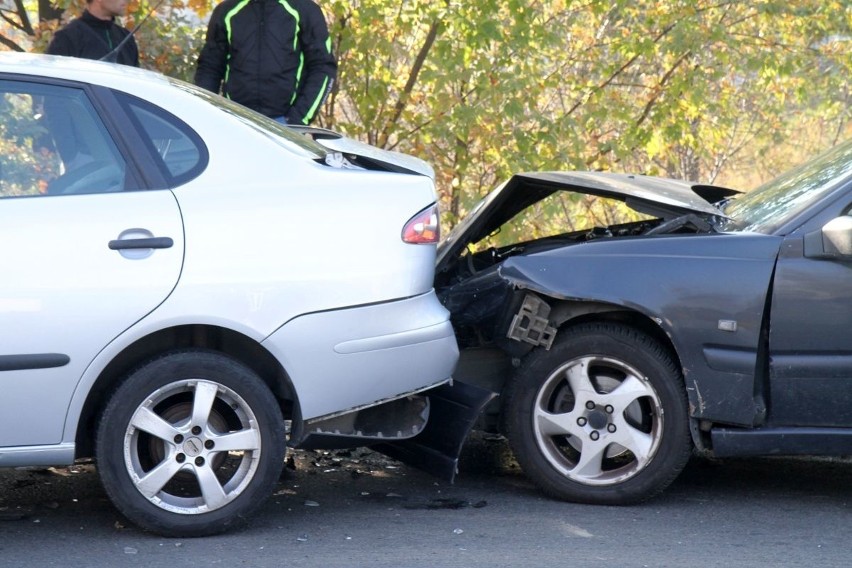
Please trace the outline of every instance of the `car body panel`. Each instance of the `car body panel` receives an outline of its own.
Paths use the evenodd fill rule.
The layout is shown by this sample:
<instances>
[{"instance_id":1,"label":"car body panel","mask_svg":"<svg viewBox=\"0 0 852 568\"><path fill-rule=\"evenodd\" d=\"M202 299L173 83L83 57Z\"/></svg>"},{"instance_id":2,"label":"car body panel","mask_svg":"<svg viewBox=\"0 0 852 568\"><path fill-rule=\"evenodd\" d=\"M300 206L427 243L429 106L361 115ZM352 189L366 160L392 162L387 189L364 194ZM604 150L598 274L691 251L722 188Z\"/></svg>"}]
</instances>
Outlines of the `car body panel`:
<instances>
[{"instance_id":1,"label":"car body panel","mask_svg":"<svg viewBox=\"0 0 852 568\"><path fill-rule=\"evenodd\" d=\"M693 417L734 424L753 425L764 410L763 404L755 399L754 380L766 301L780 241L777 237L761 235L710 235L615 241L601 240L539 254L507 258L500 271L513 287L529 289L551 297L603 303L639 312L656 323L673 342L681 360ZM735 322L736 331L719 329L725 322ZM739 293L732 296L728 292L735 284Z\"/></svg>"},{"instance_id":2,"label":"car body panel","mask_svg":"<svg viewBox=\"0 0 852 568\"><path fill-rule=\"evenodd\" d=\"M294 420L353 411L449 382L459 354L447 312L434 296L433 285L436 244L412 245L401 241L404 223L437 202L430 168L420 160L335 138L342 147L333 150L220 97L155 73L85 60L23 54L0 54L0 79L77 87L89 97L128 164L136 191L90 195L46 196L0 199L0 213L6 219L21 214L20 222L6 224L13 242L26 237L33 245L4 252L7 266L21 266L16 291L3 287L3 307L14 315L20 342L6 341L0 357L24 354L50 368L0 372L4 387L0 421L0 465L74 459L76 443L86 439L116 372L128 372L136 357L169 347L170 330L226 331L260 354L275 362L279 371L268 378L277 394L292 398ZM151 106L167 122L189 126L203 164L188 178L175 183L161 163L168 148L151 144L127 106L132 99ZM141 260L129 260L106 245L126 229L146 229L154 236L170 236L174 244ZM36 293L51 294L55 311L32 318ZM120 268L150 266L148 270L105 278L102 256ZM192 333L171 348L228 348L220 345L194 344ZM50 405L49 420L30 410L35 398ZM36 354L25 346L40 332L49 340ZM71 362L58 367L54 355L68 354ZM103 306L110 307L107 316L85 317ZM58 245L45 253L44 237ZM144 347L151 337L158 337L158 347ZM45 227L26 222L36 215ZM5 326L3 332L12 338L16 330Z\"/></svg>"},{"instance_id":3,"label":"car body panel","mask_svg":"<svg viewBox=\"0 0 852 568\"><path fill-rule=\"evenodd\" d=\"M75 459L76 445L72 442L48 445L4 447L0 447L0 467L18 467L25 466L30 467L63 465L72 464Z\"/></svg>"},{"instance_id":4,"label":"car body panel","mask_svg":"<svg viewBox=\"0 0 852 568\"><path fill-rule=\"evenodd\" d=\"M416 157L375 147L344 136L331 130L315 127L296 125L289 125L290 129L305 134L324 147L330 150L348 155L356 155L360 158L371 160L391 167L393 171L419 174L434 180L435 176L434 169L426 162Z\"/></svg>"},{"instance_id":5,"label":"car body panel","mask_svg":"<svg viewBox=\"0 0 852 568\"><path fill-rule=\"evenodd\" d=\"M305 315L289 322L263 342L264 346L281 360L299 394L300 409L305 420L321 417L347 409L359 408L378 400L394 399L422 389L423 385L435 386L446 381L453 372L457 357L457 348L448 313L436 300L434 292L399 301ZM400 331L399 319L407 320L407 329ZM440 373L434 371L441 364Z\"/></svg>"},{"instance_id":6,"label":"car body panel","mask_svg":"<svg viewBox=\"0 0 852 568\"><path fill-rule=\"evenodd\" d=\"M852 425L852 388L847 386L852 365L852 310L839 308L852 305L852 261L808 258L803 254L802 237L790 237L786 241L777 265L772 298L772 323L769 334L770 357L770 381L772 392L772 410L769 423L775 426L799 426L832 427Z\"/></svg>"},{"instance_id":7,"label":"car body panel","mask_svg":"<svg viewBox=\"0 0 852 568\"><path fill-rule=\"evenodd\" d=\"M308 162L305 171L280 171L272 160L261 162L270 164L268 171L254 172L262 178L293 180L278 187L241 183L239 174L212 169L213 180L204 175L175 191L183 213L188 246L187 257L180 285L161 311L162 318L179 311L238 319L236 314L262 338L299 314L405 298L431 291L435 246L414 247L401 241L401 220L432 204L431 182L425 177L372 172L333 170ZM382 205L382 214L375 219L365 217L372 204L363 201L365 192ZM263 201L267 206L260 212L244 200L246 192ZM221 259L227 259L228 275L221 274ZM211 151L211 162L218 161ZM299 179L313 180L302 184Z\"/></svg>"},{"instance_id":8,"label":"car body panel","mask_svg":"<svg viewBox=\"0 0 852 568\"><path fill-rule=\"evenodd\" d=\"M452 315L463 358L455 377L500 389L516 364L533 349L548 349L561 326L590 321L616 321L637 327L671 349L683 373L696 446L708 452L718 440L722 455L801 452L806 444L822 435L826 444L814 444L813 453L829 452L846 442L839 429L852 427L852 397L848 374L852 343L846 330L852 325L850 267L852 230L826 229L852 212L852 143L847 142L765 186L779 202L751 201L750 218L728 217L743 212L737 197L725 208L732 190L682 182L660 183L653 179L591 172L519 174L492 192L453 230L438 251L437 293ZM576 229L520 241L490 240L489 235L556 190L613 198L634 209L657 217L593 231Z\"/></svg>"},{"instance_id":9,"label":"car body panel","mask_svg":"<svg viewBox=\"0 0 852 568\"><path fill-rule=\"evenodd\" d=\"M501 312L512 290L528 290L546 298L607 305L610 310L624 309L639 312L658 326L674 343L683 364L693 417L751 426L763 408L755 399L753 379L767 295L780 241L776 236L751 235L664 236L652 239L597 240L534 254L510 257L487 277L471 279L441 292L442 299L453 314L453 322L480 322L488 316L493 324L506 326L507 321ZM721 331L719 322L736 321L736 332ZM485 314L483 297L494 297L491 313ZM735 297L727 293L735 283L739 291ZM506 333L502 328L494 333Z\"/></svg>"},{"instance_id":10,"label":"car body panel","mask_svg":"<svg viewBox=\"0 0 852 568\"><path fill-rule=\"evenodd\" d=\"M0 399L0 446L50 444L61 441L68 403L80 377L101 348L152 311L168 297L179 278L183 260L183 231L178 204L169 190L98 195L59 196L0 200L0 235L4 243L16 243L0 250L0 262L7 267L0 306L3 323L0 333L3 355L29 355L35 352L65 354L70 359L67 365L52 368L11 370L0 373L3 395ZM128 258L107 245L129 229L145 230L156 236L172 238L174 244L170 248L141 250L137 258ZM34 412L34 400L39 401L39 412Z\"/></svg>"}]
</instances>

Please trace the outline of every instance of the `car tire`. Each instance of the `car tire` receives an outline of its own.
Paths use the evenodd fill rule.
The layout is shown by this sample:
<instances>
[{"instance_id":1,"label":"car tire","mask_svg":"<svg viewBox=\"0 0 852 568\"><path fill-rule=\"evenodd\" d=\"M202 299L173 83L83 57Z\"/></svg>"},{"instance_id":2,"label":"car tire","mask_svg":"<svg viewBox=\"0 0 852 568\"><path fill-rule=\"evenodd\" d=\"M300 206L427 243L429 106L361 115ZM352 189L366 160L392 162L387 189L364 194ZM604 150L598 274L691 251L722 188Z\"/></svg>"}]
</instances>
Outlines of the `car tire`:
<instances>
[{"instance_id":1,"label":"car tire","mask_svg":"<svg viewBox=\"0 0 852 568\"><path fill-rule=\"evenodd\" d=\"M686 395L681 373L666 350L648 335L628 326L614 323L589 323L564 330L550 350L538 349L527 356L506 389L504 403L504 427L514 454L525 473L546 493L556 498L583 503L621 505L642 501L659 493L673 481L684 467L691 454Z\"/></svg>"},{"instance_id":2,"label":"car tire","mask_svg":"<svg viewBox=\"0 0 852 568\"><path fill-rule=\"evenodd\" d=\"M96 440L97 465L104 488L114 504L129 520L150 531L171 537L194 537L221 533L241 523L269 496L281 473L286 446L283 417L277 401L270 390L257 374L236 360L214 352L194 350L169 353L148 363L129 375L110 398L101 417Z\"/></svg>"}]
</instances>

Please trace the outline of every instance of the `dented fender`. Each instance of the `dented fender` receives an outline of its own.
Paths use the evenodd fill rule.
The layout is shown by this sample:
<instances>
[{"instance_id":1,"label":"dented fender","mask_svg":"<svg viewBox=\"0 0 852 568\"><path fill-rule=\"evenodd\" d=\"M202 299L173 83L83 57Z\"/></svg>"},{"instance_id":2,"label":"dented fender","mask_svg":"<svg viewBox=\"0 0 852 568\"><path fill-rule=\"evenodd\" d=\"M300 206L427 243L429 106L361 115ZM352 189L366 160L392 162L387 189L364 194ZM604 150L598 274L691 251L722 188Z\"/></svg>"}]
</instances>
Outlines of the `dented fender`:
<instances>
[{"instance_id":1,"label":"dented fender","mask_svg":"<svg viewBox=\"0 0 852 568\"><path fill-rule=\"evenodd\" d=\"M656 324L669 339L677 355L685 378L691 414L694 418L751 426L763 419L765 410L761 390L763 371L758 356L761 351L761 332L767 310L773 272L781 240L774 236L758 234L708 234L687 236L671 235L639 239L597 240L528 255L521 254L506 259L487 276L477 276L486 285L494 304L499 296L494 290L502 290L505 311L515 291L532 291L550 305L578 302L609 306L611 310L636 312ZM489 324L520 314L519 306L513 305L508 316L490 304ZM476 315L470 309L458 314L450 307L455 322L460 318L469 320ZM476 294L469 288L460 295L470 298ZM469 284L470 280L455 287L460 289ZM731 287L737 287L738 294L731 294Z\"/></svg>"}]
</instances>

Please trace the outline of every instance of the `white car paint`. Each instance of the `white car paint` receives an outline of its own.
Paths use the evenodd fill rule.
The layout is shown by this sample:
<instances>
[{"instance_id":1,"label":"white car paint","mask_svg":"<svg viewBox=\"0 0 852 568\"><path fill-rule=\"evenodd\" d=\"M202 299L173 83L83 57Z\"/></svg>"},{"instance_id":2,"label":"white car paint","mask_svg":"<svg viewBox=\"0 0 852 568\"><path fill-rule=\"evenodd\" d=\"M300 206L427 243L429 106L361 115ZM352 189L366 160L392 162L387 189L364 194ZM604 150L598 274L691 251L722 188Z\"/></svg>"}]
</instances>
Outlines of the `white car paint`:
<instances>
[{"instance_id":1,"label":"white car paint","mask_svg":"<svg viewBox=\"0 0 852 568\"><path fill-rule=\"evenodd\" d=\"M183 257L183 232L180 213L174 196L169 190L98 195L64 196L0 200L0 237L5 246L0 247L0 265L6 268L0 287L0 348L4 354L61 353L71 356L66 366L37 370L16 370L1 372L2 392L0 399L0 446L52 444L62 441L66 414L77 380L102 348L156 308L169 296L179 279ZM132 227L144 227L159 235L172 237L176 243L169 249L156 250L148 259L129 260L107 247L110 240L117 239L122 231Z\"/></svg>"},{"instance_id":2,"label":"white car paint","mask_svg":"<svg viewBox=\"0 0 852 568\"><path fill-rule=\"evenodd\" d=\"M18 54L0 54L0 74L90 83L133 94L181 118L206 142L210 162L202 174L177 188L135 192L0 199L0 237L16 246L3 248L0 259L13 276L0 283L0 354L64 353L71 362L61 367L0 372L0 466L70 463L82 413L102 372L127 348L164 329L185 325L215 326L232 330L265 347L278 360L291 382L305 418L340 413L416 392L449 380L458 354L448 315L432 292L435 246L403 244L400 236L405 221L437 200L433 183L427 176L331 167L318 163L310 152L240 116L215 108L187 86L147 71L89 61ZM109 249L106 244L128 230L174 239L172 248L152 250L138 258Z\"/></svg>"}]
</instances>

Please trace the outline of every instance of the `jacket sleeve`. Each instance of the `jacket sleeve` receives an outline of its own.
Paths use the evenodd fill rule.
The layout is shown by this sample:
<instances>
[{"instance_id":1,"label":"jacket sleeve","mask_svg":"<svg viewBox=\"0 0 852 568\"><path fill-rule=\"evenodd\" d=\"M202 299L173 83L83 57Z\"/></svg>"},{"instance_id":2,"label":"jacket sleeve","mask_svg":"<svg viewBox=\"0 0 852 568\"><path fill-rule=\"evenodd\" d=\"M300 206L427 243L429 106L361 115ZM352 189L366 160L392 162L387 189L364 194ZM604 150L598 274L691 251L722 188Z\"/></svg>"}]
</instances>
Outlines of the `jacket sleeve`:
<instances>
[{"instance_id":1,"label":"jacket sleeve","mask_svg":"<svg viewBox=\"0 0 852 568\"><path fill-rule=\"evenodd\" d=\"M331 50L331 43L325 18L319 6L311 1L306 1L301 15L303 20L300 30L299 41L304 57L304 67L296 98L286 118L289 124L308 124L312 121L321 105L331 90L337 75L337 62Z\"/></svg>"},{"instance_id":2,"label":"jacket sleeve","mask_svg":"<svg viewBox=\"0 0 852 568\"><path fill-rule=\"evenodd\" d=\"M205 43L199 54L194 79L194 83L198 86L218 94L225 75L228 53L227 37L223 19L222 3L213 10L208 26Z\"/></svg>"}]
</instances>

